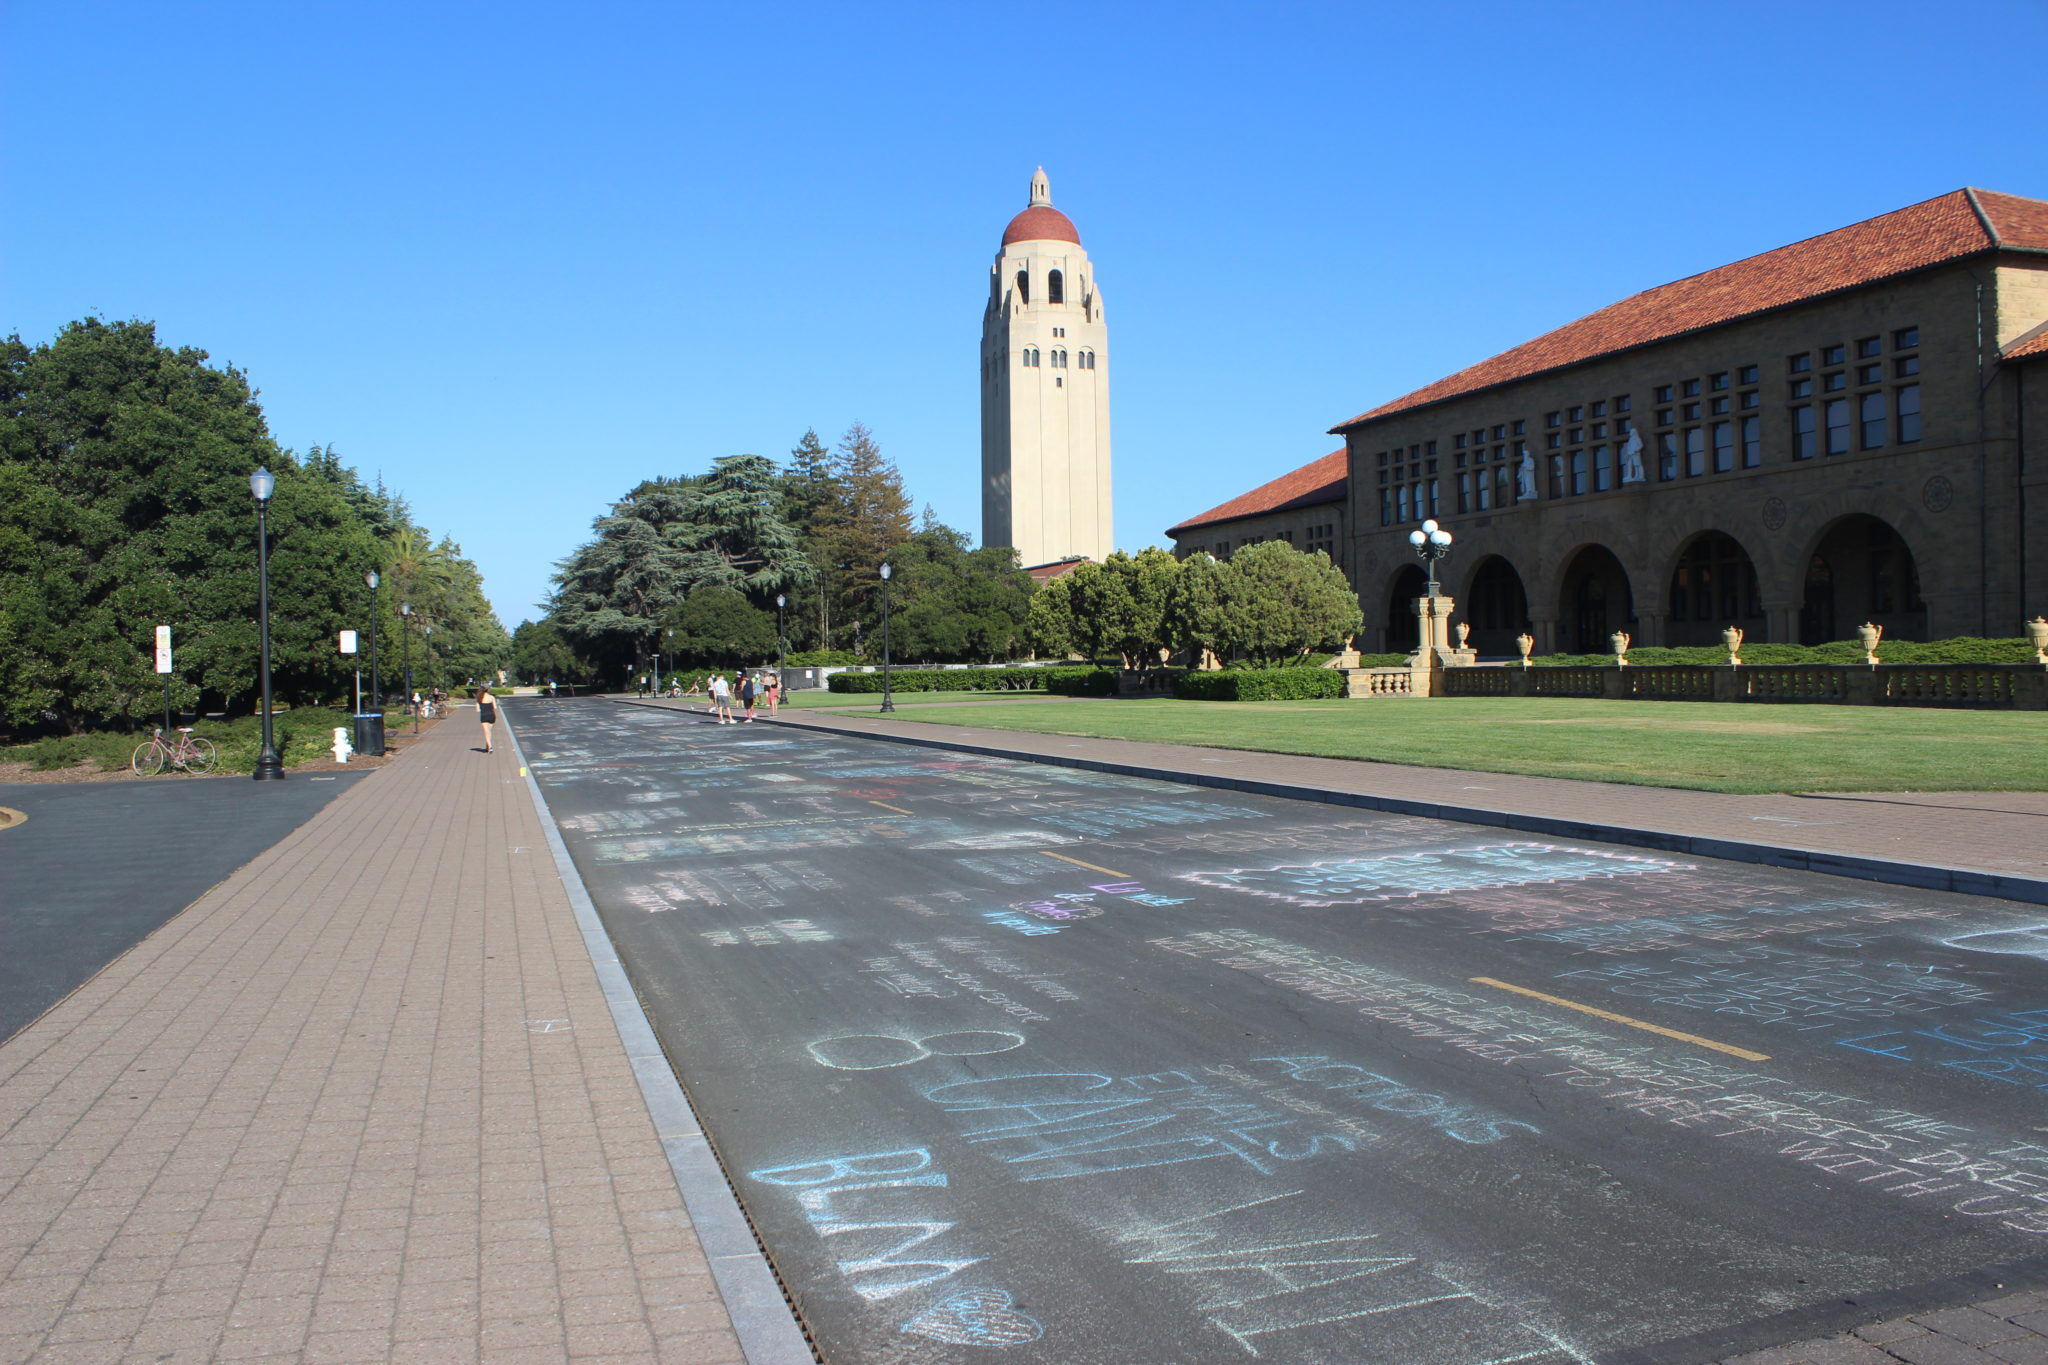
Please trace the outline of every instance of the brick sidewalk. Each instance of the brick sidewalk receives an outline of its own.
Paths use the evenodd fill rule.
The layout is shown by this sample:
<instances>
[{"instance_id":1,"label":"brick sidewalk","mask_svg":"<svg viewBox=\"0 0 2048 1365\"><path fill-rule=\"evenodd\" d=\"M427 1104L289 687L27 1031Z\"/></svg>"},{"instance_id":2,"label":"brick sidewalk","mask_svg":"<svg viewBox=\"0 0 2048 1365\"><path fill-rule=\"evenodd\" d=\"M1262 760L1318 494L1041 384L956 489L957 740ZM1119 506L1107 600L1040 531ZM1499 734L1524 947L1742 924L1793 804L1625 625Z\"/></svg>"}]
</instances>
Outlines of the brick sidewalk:
<instances>
[{"instance_id":1,"label":"brick sidewalk","mask_svg":"<svg viewBox=\"0 0 2048 1365\"><path fill-rule=\"evenodd\" d=\"M514 751L474 752L478 731L458 716L235 874L0 1049L0 1361L279 1361L674 1361L716 1365L744 1358L571 909Z\"/></svg>"}]
</instances>

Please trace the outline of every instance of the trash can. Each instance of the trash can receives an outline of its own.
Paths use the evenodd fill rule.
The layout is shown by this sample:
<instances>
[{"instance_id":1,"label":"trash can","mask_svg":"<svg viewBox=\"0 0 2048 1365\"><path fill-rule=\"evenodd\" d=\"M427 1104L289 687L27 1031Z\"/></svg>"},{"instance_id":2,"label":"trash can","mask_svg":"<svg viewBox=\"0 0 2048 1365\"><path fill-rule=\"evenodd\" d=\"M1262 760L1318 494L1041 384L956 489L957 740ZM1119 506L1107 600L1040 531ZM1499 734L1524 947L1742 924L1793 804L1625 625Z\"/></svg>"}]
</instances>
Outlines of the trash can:
<instances>
[{"instance_id":1,"label":"trash can","mask_svg":"<svg viewBox=\"0 0 2048 1365\"><path fill-rule=\"evenodd\" d=\"M359 713L354 716L354 731L353 744L356 752L363 755L380 756L385 753L384 713L373 713Z\"/></svg>"}]
</instances>

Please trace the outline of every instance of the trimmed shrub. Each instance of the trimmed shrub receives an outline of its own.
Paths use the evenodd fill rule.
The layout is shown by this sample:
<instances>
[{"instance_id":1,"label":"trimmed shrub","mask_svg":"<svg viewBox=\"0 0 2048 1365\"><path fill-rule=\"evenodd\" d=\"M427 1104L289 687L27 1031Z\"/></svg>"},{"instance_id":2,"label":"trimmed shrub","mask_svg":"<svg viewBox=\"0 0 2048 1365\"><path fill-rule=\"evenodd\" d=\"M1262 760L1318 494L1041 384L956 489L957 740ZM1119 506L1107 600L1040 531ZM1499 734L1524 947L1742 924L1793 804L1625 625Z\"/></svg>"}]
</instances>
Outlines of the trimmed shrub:
<instances>
[{"instance_id":1,"label":"trimmed shrub","mask_svg":"<svg viewBox=\"0 0 2048 1365\"><path fill-rule=\"evenodd\" d=\"M1907 664L1961 663L1968 664L2033 662L2033 653L2023 638L1957 637L1931 642L1881 640L1877 652L1881 662ZM1860 644L1850 639L1816 646L1768 643L1745 643L1739 655L1747 665L1845 664L1862 663L1865 654ZM1727 651L1716 646L1631 648L1627 656L1632 665L1726 665ZM1531 661L1536 666L1576 666L1612 664L1612 654L1545 655Z\"/></svg>"},{"instance_id":2,"label":"trimmed shrub","mask_svg":"<svg viewBox=\"0 0 2048 1365\"><path fill-rule=\"evenodd\" d=\"M1039 670L1045 675L1045 690L1051 694L1080 697L1111 697L1117 693L1119 676L1117 670L1086 667Z\"/></svg>"},{"instance_id":3,"label":"trimmed shrub","mask_svg":"<svg viewBox=\"0 0 2048 1365\"><path fill-rule=\"evenodd\" d=\"M1001 692L1032 691L1046 687L1054 676L1081 670L1012 667L985 669L916 669L896 668L891 671L891 690L898 692L937 691ZM879 693L883 691L883 674L878 671L871 673L838 673L826 680L829 690L839 693Z\"/></svg>"},{"instance_id":4,"label":"trimmed shrub","mask_svg":"<svg viewBox=\"0 0 2048 1365\"><path fill-rule=\"evenodd\" d=\"M786 665L792 667L812 667L855 666L864 662L860 656L851 651L835 649L817 649L791 653L787 656Z\"/></svg>"},{"instance_id":5,"label":"trimmed shrub","mask_svg":"<svg viewBox=\"0 0 2048 1365\"><path fill-rule=\"evenodd\" d=\"M1311 667L1229 670L1204 672L1191 671L1178 675L1173 682L1174 696L1186 700L1240 701L1289 700L1335 698L1344 695L1344 676L1340 671Z\"/></svg>"}]
</instances>

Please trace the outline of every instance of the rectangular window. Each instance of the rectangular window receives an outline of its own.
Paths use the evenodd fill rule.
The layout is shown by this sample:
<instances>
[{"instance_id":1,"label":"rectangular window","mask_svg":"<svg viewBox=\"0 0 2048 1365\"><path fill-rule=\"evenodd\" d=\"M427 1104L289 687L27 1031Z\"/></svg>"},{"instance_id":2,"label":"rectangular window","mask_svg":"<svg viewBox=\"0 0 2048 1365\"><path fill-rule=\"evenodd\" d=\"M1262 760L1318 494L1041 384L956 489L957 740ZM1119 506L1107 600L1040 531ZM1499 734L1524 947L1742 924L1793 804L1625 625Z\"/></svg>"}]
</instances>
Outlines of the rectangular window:
<instances>
[{"instance_id":1,"label":"rectangular window","mask_svg":"<svg viewBox=\"0 0 2048 1365\"><path fill-rule=\"evenodd\" d=\"M1850 405L1847 399L1833 399L1824 404L1825 452L1830 455L1846 453L1850 450Z\"/></svg>"},{"instance_id":2,"label":"rectangular window","mask_svg":"<svg viewBox=\"0 0 2048 1365\"><path fill-rule=\"evenodd\" d=\"M1462 451L1456 454L1455 461L1456 467L1461 469L1466 467L1468 462L1468 455ZM1479 452L1479 458L1484 459L1484 452Z\"/></svg>"},{"instance_id":3,"label":"rectangular window","mask_svg":"<svg viewBox=\"0 0 2048 1365\"><path fill-rule=\"evenodd\" d=\"M1681 387L1682 397L1698 397L1701 391L1700 381L1695 378L1682 382Z\"/></svg>"},{"instance_id":4,"label":"rectangular window","mask_svg":"<svg viewBox=\"0 0 2048 1365\"><path fill-rule=\"evenodd\" d=\"M1859 358L1868 358L1876 356L1880 353L1881 347L1880 337L1869 337L1856 341L1856 353Z\"/></svg>"},{"instance_id":5,"label":"rectangular window","mask_svg":"<svg viewBox=\"0 0 2048 1365\"><path fill-rule=\"evenodd\" d=\"M1549 496L1553 499L1564 497L1564 457L1560 454L1550 455L1549 480Z\"/></svg>"},{"instance_id":6,"label":"rectangular window","mask_svg":"<svg viewBox=\"0 0 2048 1365\"><path fill-rule=\"evenodd\" d=\"M1822 348L1822 364L1829 366L1843 364L1846 358L1845 346L1838 344Z\"/></svg>"},{"instance_id":7,"label":"rectangular window","mask_svg":"<svg viewBox=\"0 0 2048 1365\"><path fill-rule=\"evenodd\" d=\"M1409 493L1406 484L1396 487L1396 521L1406 523L1409 519Z\"/></svg>"},{"instance_id":8,"label":"rectangular window","mask_svg":"<svg viewBox=\"0 0 2048 1365\"><path fill-rule=\"evenodd\" d=\"M1562 414L1558 411L1554 411L1546 414L1545 423L1546 428L1556 428L1562 425Z\"/></svg>"},{"instance_id":9,"label":"rectangular window","mask_svg":"<svg viewBox=\"0 0 2048 1365\"><path fill-rule=\"evenodd\" d=\"M1880 390L1861 395L1859 400L1860 414L1859 444L1861 449L1868 450L1880 448L1886 443L1887 429L1886 395Z\"/></svg>"},{"instance_id":10,"label":"rectangular window","mask_svg":"<svg viewBox=\"0 0 2048 1365\"><path fill-rule=\"evenodd\" d=\"M1795 374L1801 374L1811 372L1811 356L1809 352L1788 356L1788 373Z\"/></svg>"},{"instance_id":11,"label":"rectangular window","mask_svg":"<svg viewBox=\"0 0 2048 1365\"><path fill-rule=\"evenodd\" d=\"M1464 514L1471 510L1470 484L1471 477L1469 473L1461 472L1456 475L1457 487L1457 510L1458 514Z\"/></svg>"},{"instance_id":12,"label":"rectangular window","mask_svg":"<svg viewBox=\"0 0 2048 1365\"><path fill-rule=\"evenodd\" d=\"M1573 406L1568 409L1567 418L1569 422L1576 423L1583 420L1583 406Z\"/></svg>"},{"instance_id":13,"label":"rectangular window","mask_svg":"<svg viewBox=\"0 0 2048 1365\"><path fill-rule=\"evenodd\" d=\"M1897 439L1902 443L1918 441L1921 436L1921 406L1920 385L1914 384L1899 387L1896 391Z\"/></svg>"},{"instance_id":14,"label":"rectangular window","mask_svg":"<svg viewBox=\"0 0 2048 1365\"><path fill-rule=\"evenodd\" d=\"M1519 500L1519 488L1508 467L1502 466L1494 469L1495 500L1496 506L1503 508L1515 505Z\"/></svg>"},{"instance_id":15,"label":"rectangular window","mask_svg":"<svg viewBox=\"0 0 2048 1365\"><path fill-rule=\"evenodd\" d=\"M1384 467L1388 464L1388 452L1383 451L1378 453L1377 458L1377 462L1379 466Z\"/></svg>"},{"instance_id":16,"label":"rectangular window","mask_svg":"<svg viewBox=\"0 0 2048 1365\"><path fill-rule=\"evenodd\" d=\"M1384 527L1393 524L1394 518L1393 489L1383 488L1380 491L1380 524Z\"/></svg>"},{"instance_id":17,"label":"rectangular window","mask_svg":"<svg viewBox=\"0 0 2048 1365\"><path fill-rule=\"evenodd\" d=\"M1919 330L1916 326L1898 330L1893 333L1893 346L1895 350L1901 350L1917 348L1920 343Z\"/></svg>"},{"instance_id":18,"label":"rectangular window","mask_svg":"<svg viewBox=\"0 0 2048 1365\"><path fill-rule=\"evenodd\" d=\"M1630 418L1622 417L1615 422L1616 435L1625 436L1634 429Z\"/></svg>"},{"instance_id":19,"label":"rectangular window","mask_svg":"<svg viewBox=\"0 0 2048 1365\"><path fill-rule=\"evenodd\" d=\"M1685 443L1685 470L1687 477L1697 477L1705 473L1705 432L1701 427L1688 428L1684 433Z\"/></svg>"},{"instance_id":20,"label":"rectangular window","mask_svg":"<svg viewBox=\"0 0 2048 1365\"><path fill-rule=\"evenodd\" d=\"M1504 458L1506 454L1507 446L1495 446L1493 453L1493 458L1497 460Z\"/></svg>"},{"instance_id":21,"label":"rectangular window","mask_svg":"<svg viewBox=\"0 0 2048 1365\"><path fill-rule=\"evenodd\" d=\"M1700 403L1686 403L1681 406L1681 416L1683 420L1689 422L1698 420L1700 416Z\"/></svg>"},{"instance_id":22,"label":"rectangular window","mask_svg":"<svg viewBox=\"0 0 2048 1365\"><path fill-rule=\"evenodd\" d=\"M1839 370L1823 375L1822 388L1824 392L1841 392L1847 387L1847 375Z\"/></svg>"},{"instance_id":23,"label":"rectangular window","mask_svg":"<svg viewBox=\"0 0 2048 1365\"><path fill-rule=\"evenodd\" d=\"M1713 468L1715 472L1728 472L1734 468L1734 436L1732 423L1723 421L1712 424Z\"/></svg>"},{"instance_id":24,"label":"rectangular window","mask_svg":"<svg viewBox=\"0 0 2048 1365\"><path fill-rule=\"evenodd\" d=\"M1789 396L1794 399L1802 399L1810 397L1813 391L1811 379L1798 379L1789 382L1788 387Z\"/></svg>"},{"instance_id":25,"label":"rectangular window","mask_svg":"<svg viewBox=\"0 0 2048 1365\"><path fill-rule=\"evenodd\" d=\"M1671 433L1664 433L1658 436L1658 476L1661 481L1671 481L1678 477L1678 451L1675 434Z\"/></svg>"},{"instance_id":26,"label":"rectangular window","mask_svg":"<svg viewBox=\"0 0 2048 1365\"><path fill-rule=\"evenodd\" d=\"M1562 439L1560 434L1554 432L1547 435L1546 440L1546 449L1553 450L1560 448Z\"/></svg>"},{"instance_id":27,"label":"rectangular window","mask_svg":"<svg viewBox=\"0 0 2048 1365\"><path fill-rule=\"evenodd\" d=\"M1728 372L1720 372L1710 376L1709 383L1711 389L1715 391L1727 390L1730 386L1730 376Z\"/></svg>"},{"instance_id":28,"label":"rectangular window","mask_svg":"<svg viewBox=\"0 0 2048 1365\"><path fill-rule=\"evenodd\" d=\"M1377 480L1381 485L1385 485L1388 481L1388 471L1384 469L1378 470Z\"/></svg>"},{"instance_id":29,"label":"rectangular window","mask_svg":"<svg viewBox=\"0 0 2048 1365\"><path fill-rule=\"evenodd\" d=\"M1518 437L1526 435L1526 420L1519 419L1512 423L1511 434Z\"/></svg>"},{"instance_id":30,"label":"rectangular window","mask_svg":"<svg viewBox=\"0 0 2048 1365\"><path fill-rule=\"evenodd\" d=\"M1754 409L1760 406L1760 393L1756 390L1750 390L1742 393L1739 397L1739 407L1745 410Z\"/></svg>"},{"instance_id":31,"label":"rectangular window","mask_svg":"<svg viewBox=\"0 0 2048 1365\"><path fill-rule=\"evenodd\" d=\"M1740 368L1738 372L1738 383L1745 385L1753 385L1759 382L1759 367L1755 365L1749 365Z\"/></svg>"},{"instance_id":32,"label":"rectangular window","mask_svg":"<svg viewBox=\"0 0 2048 1365\"><path fill-rule=\"evenodd\" d=\"M1567 442L1575 445L1584 442L1584 427L1573 427L1566 432Z\"/></svg>"},{"instance_id":33,"label":"rectangular window","mask_svg":"<svg viewBox=\"0 0 2048 1365\"><path fill-rule=\"evenodd\" d=\"M1498 424L1493 427L1492 438L1497 441L1505 439L1507 434L1505 424Z\"/></svg>"},{"instance_id":34,"label":"rectangular window","mask_svg":"<svg viewBox=\"0 0 2048 1365\"><path fill-rule=\"evenodd\" d=\"M1629 395L1617 396L1613 401L1613 411L1618 414L1632 412L1632 400Z\"/></svg>"},{"instance_id":35,"label":"rectangular window","mask_svg":"<svg viewBox=\"0 0 2048 1365\"><path fill-rule=\"evenodd\" d=\"M1761 417L1751 416L1741 419L1742 464L1743 468L1755 468L1761 466Z\"/></svg>"},{"instance_id":36,"label":"rectangular window","mask_svg":"<svg viewBox=\"0 0 2048 1365\"><path fill-rule=\"evenodd\" d=\"M1815 413L1811 405L1800 405L1791 408L1792 428L1792 458L1796 460L1811 459L1816 453L1816 434Z\"/></svg>"},{"instance_id":37,"label":"rectangular window","mask_svg":"<svg viewBox=\"0 0 2048 1365\"><path fill-rule=\"evenodd\" d=\"M1570 456L1570 493L1574 496L1583 495L1587 490L1587 459L1585 450L1574 450Z\"/></svg>"},{"instance_id":38,"label":"rectangular window","mask_svg":"<svg viewBox=\"0 0 2048 1365\"><path fill-rule=\"evenodd\" d=\"M1713 415L1726 415L1730 410L1730 399L1724 395L1710 400L1709 409Z\"/></svg>"},{"instance_id":39,"label":"rectangular window","mask_svg":"<svg viewBox=\"0 0 2048 1365\"><path fill-rule=\"evenodd\" d=\"M1454 448L1460 450L1466 449L1468 443L1467 436L1461 432L1454 439Z\"/></svg>"},{"instance_id":40,"label":"rectangular window","mask_svg":"<svg viewBox=\"0 0 2048 1365\"><path fill-rule=\"evenodd\" d=\"M1606 402L1603 400L1592 403L1590 414L1593 418L1605 417L1607 410Z\"/></svg>"},{"instance_id":41,"label":"rectangular window","mask_svg":"<svg viewBox=\"0 0 2048 1365\"><path fill-rule=\"evenodd\" d=\"M1594 491L1607 491L1614 486L1614 474L1611 450L1609 446L1603 444L1592 447L1593 483Z\"/></svg>"},{"instance_id":42,"label":"rectangular window","mask_svg":"<svg viewBox=\"0 0 2048 1365\"><path fill-rule=\"evenodd\" d=\"M1491 510L1492 502L1491 496L1492 476L1489 471L1482 469L1477 472L1476 500L1477 510L1482 512Z\"/></svg>"},{"instance_id":43,"label":"rectangular window","mask_svg":"<svg viewBox=\"0 0 2048 1365\"><path fill-rule=\"evenodd\" d=\"M1429 516L1434 517L1440 515L1439 480L1435 478L1430 478L1427 483Z\"/></svg>"},{"instance_id":44,"label":"rectangular window","mask_svg":"<svg viewBox=\"0 0 2048 1365\"><path fill-rule=\"evenodd\" d=\"M1654 401L1658 403L1671 403L1674 398L1674 391L1673 386L1667 384L1656 387L1654 391Z\"/></svg>"},{"instance_id":45,"label":"rectangular window","mask_svg":"<svg viewBox=\"0 0 2048 1365\"><path fill-rule=\"evenodd\" d=\"M1607 435L1607 424L1603 422L1595 423L1591 426L1591 435L1594 440L1604 439Z\"/></svg>"},{"instance_id":46,"label":"rectangular window","mask_svg":"<svg viewBox=\"0 0 2048 1365\"><path fill-rule=\"evenodd\" d=\"M1670 426L1673 421L1673 410L1669 408L1664 408L1656 410L1655 419L1656 426Z\"/></svg>"},{"instance_id":47,"label":"rectangular window","mask_svg":"<svg viewBox=\"0 0 2048 1365\"><path fill-rule=\"evenodd\" d=\"M1920 371L1920 362L1917 356L1900 357L1894 361L1894 375L1900 379L1917 375Z\"/></svg>"},{"instance_id":48,"label":"rectangular window","mask_svg":"<svg viewBox=\"0 0 2048 1365\"><path fill-rule=\"evenodd\" d=\"M1426 443L1424 449L1425 456L1435 456L1438 452L1438 443L1433 440Z\"/></svg>"}]
</instances>

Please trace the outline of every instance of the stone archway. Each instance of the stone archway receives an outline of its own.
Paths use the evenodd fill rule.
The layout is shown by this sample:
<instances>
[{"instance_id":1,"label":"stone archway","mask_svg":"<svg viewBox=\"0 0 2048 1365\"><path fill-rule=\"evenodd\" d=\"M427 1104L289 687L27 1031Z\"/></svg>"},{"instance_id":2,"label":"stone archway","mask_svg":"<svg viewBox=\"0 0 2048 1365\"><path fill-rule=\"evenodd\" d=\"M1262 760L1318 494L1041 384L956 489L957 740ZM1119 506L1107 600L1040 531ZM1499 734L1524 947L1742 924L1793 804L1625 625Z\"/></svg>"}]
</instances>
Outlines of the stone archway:
<instances>
[{"instance_id":1,"label":"stone archway","mask_svg":"<svg viewBox=\"0 0 2048 1365\"><path fill-rule=\"evenodd\" d=\"M1531 628L1527 594L1521 576L1506 558L1491 554L1478 565L1468 582L1465 598L1459 602L1458 616L1473 627L1470 645L1478 654L1514 657L1519 654L1514 637Z\"/></svg>"},{"instance_id":2,"label":"stone archway","mask_svg":"<svg viewBox=\"0 0 2048 1365\"><path fill-rule=\"evenodd\" d=\"M1720 644L1722 630L1733 625L1743 630L1749 642L1761 643L1768 638L1768 623L1760 599L1757 570L1747 550L1731 536L1721 531L1705 531L1688 541L1677 556L1670 578L1665 643L1674 646L1706 646Z\"/></svg>"},{"instance_id":3,"label":"stone archway","mask_svg":"<svg viewBox=\"0 0 2048 1365\"><path fill-rule=\"evenodd\" d=\"M1612 631L1635 631L1633 596L1628 576L1618 557L1605 546L1595 543L1582 546L1569 560L1561 578L1557 650L1564 653L1607 654Z\"/></svg>"},{"instance_id":4,"label":"stone archway","mask_svg":"<svg viewBox=\"0 0 2048 1365\"><path fill-rule=\"evenodd\" d=\"M1874 516L1860 513L1843 517L1826 527L1806 565L1798 638L1803 645L1852 638L1857 628L1866 621L1882 626L1887 638L1922 640L1927 632L1927 609L1921 595L1917 565L1909 548L1894 527Z\"/></svg>"},{"instance_id":5,"label":"stone archway","mask_svg":"<svg viewBox=\"0 0 2048 1365\"><path fill-rule=\"evenodd\" d=\"M1417 564L1405 565L1394 577L1388 604L1388 623L1386 631L1386 652L1412 653L1420 645L1420 629L1413 602L1425 594L1428 576Z\"/></svg>"}]
</instances>

